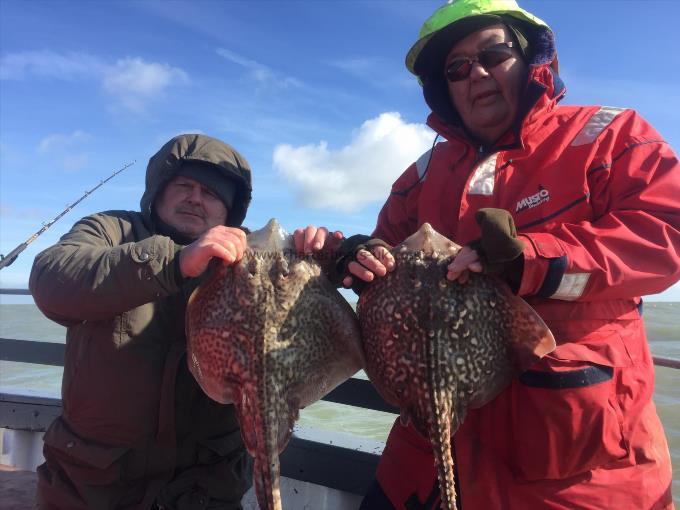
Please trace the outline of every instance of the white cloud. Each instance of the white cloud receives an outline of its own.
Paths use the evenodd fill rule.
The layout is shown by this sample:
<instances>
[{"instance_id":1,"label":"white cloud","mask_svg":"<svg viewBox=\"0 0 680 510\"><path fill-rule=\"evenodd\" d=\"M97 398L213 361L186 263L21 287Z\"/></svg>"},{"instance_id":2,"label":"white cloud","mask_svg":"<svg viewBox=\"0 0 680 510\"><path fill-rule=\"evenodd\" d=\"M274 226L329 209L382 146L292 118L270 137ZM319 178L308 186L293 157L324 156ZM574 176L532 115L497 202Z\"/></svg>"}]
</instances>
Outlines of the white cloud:
<instances>
[{"instance_id":1,"label":"white cloud","mask_svg":"<svg viewBox=\"0 0 680 510\"><path fill-rule=\"evenodd\" d=\"M276 85L286 87L302 87L305 85L297 78L280 75L267 66L256 61L221 47L216 50L217 54L229 61L247 69L253 79L262 84L271 85Z\"/></svg>"},{"instance_id":2,"label":"white cloud","mask_svg":"<svg viewBox=\"0 0 680 510\"><path fill-rule=\"evenodd\" d=\"M65 53L61 54L48 50L43 51L21 52L3 56L0 60L0 80L22 80L31 76L64 80L84 79L88 78L99 81L106 92L117 98L124 107L134 112L141 112L148 101L156 97L172 85L183 85L189 82L188 74L181 69L165 63L148 62L138 57L129 57L117 60L113 65L97 57L82 53Z\"/></svg>"},{"instance_id":3,"label":"white cloud","mask_svg":"<svg viewBox=\"0 0 680 510\"><path fill-rule=\"evenodd\" d=\"M61 149L91 139L91 135L81 130L77 130L69 134L56 133L47 136L41 140L38 146L38 151L42 153L48 152L55 149Z\"/></svg>"},{"instance_id":4,"label":"white cloud","mask_svg":"<svg viewBox=\"0 0 680 510\"><path fill-rule=\"evenodd\" d=\"M253 60L226 49L222 48L218 48L216 51L219 55L228 60L254 72L255 76L261 78L265 78L273 76L273 72L268 67Z\"/></svg>"},{"instance_id":5,"label":"white cloud","mask_svg":"<svg viewBox=\"0 0 680 510\"><path fill-rule=\"evenodd\" d=\"M57 133L51 134L43 138L38 145L38 152L47 155L51 159L61 159L62 165L65 170L71 172L79 171L89 163L89 154L82 152L73 152L77 148L93 138L91 135L81 130L77 130L70 133Z\"/></svg>"},{"instance_id":6,"label":"white cloud","mask_svg":"<svg viewBox=\"0 0 680 510\"><path fill-rule=\"evenodd\" d=\"M187 74L182 70L166 64L147 62L140 58L126 58L118 60L114 66L108 67L104 74L102 83L104 90L118 98L120 102L126 109L135 113L144 113L146 104L151 99L161 94L164 90L173 85L183 85L189 82Z\"/></svg>"},{"instance_id":7,"label":"white cloud","mask_svg":"<svg viewBox=\"0 0 680 510\"><path fill-rule=\"evenodd\" d=\"M98 74L103 70L104 64L98 59L87 54L72 52L61 54L48 50L41 51L28 51L5 55L0 58L0 79L7 80L20 80L30 75L42 77L69 80Z\"/></svg>"},{"instance_id":8,"label":"white cloud","mask_svg":"<svg viewBox=\"0 0 680 510\"><path fill-rule=\"evenodd\" d=\"M188 76L184 71L166 64L147 62L140 58L125 58L117 61L115 65L108 68L104 74L103 85L106 91L115 95L124 96L139 96L150 97L158 94L172 84L184 84L188 82Z\"/></svg>"},{"instance_id":9,"label":"white cloud","mask_svg":"<svg viewBox=\"0 0 680 510\"><path fill-rule=\"evenodd\" d=\"M279 145L274 149L273 165L276 170L297 188L301 199L306 205L315 208L325 208L348 212L355 212L368 203L385 200L394 180L423 153L431 147L434 133L424 124L406 124L398 113L387 112L365 122L354 132L350 144L338 150L330 150L324 140L317 144L295 147L288 145Z\"/></svg>"}]
</instances>

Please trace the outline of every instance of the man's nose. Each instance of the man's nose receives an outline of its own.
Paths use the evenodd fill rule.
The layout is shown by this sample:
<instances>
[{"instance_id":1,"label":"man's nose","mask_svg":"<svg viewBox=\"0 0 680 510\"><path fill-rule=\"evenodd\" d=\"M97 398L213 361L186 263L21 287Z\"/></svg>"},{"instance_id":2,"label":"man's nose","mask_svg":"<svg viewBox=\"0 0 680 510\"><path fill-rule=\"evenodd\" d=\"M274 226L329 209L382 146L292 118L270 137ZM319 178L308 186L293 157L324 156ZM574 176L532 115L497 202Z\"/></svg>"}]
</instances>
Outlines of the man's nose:
<instances>
[{"instance_id":1,"label":"man's nose","mask_svg":"<svg viewBox=\"0 0 680 510\"><path fill-rule=\"evenodd\" d=\"M489 74L488 70L478 61L474 61L471 65L470 75L470 79L474 80L484 78L488 76Z\"/></svg>"},{"instance_id":2,"label":"man's nose","mask_svg":"<svg viewBox=\"0 0 680 510\"><path fill-rule=\"evenodd\" d=\"M193 203L199 203L199 205L202 201L202 190L200 185L195 185L193 186L192 186L190 191L187 197L187 200Z\"/></svg>"}]
</instances>

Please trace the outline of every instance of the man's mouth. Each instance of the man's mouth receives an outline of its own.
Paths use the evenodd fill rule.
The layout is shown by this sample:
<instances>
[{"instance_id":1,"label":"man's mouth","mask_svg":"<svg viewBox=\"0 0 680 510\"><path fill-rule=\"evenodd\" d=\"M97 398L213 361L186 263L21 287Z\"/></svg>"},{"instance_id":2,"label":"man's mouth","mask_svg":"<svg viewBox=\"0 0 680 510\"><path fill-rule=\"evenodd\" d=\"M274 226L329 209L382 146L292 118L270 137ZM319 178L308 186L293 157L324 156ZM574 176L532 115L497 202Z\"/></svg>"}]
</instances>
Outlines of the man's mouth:
<instances>
[{"instance_id":1,"label":"man's mouth","mask_svg":"<svg viewBox=\"0 0 680 510\"><path fill-rule=\"evenodd\" d=\"M477 94L473 96L473 103L476 102L498 95L498 91L492 90L489 91L486 91L478 93Z\"/></svg>"},{"instance_id":2,"label":"man's mouth","mask_svg":"<svg viewBox=\"0 0 680 510\"><path fill-rule=\"evenodd\" d=\"M194 211L180 210L176 211L180 214L198 218L200 219L204 219L204 217L201 213Z\"/></svg>"}]
</instances>

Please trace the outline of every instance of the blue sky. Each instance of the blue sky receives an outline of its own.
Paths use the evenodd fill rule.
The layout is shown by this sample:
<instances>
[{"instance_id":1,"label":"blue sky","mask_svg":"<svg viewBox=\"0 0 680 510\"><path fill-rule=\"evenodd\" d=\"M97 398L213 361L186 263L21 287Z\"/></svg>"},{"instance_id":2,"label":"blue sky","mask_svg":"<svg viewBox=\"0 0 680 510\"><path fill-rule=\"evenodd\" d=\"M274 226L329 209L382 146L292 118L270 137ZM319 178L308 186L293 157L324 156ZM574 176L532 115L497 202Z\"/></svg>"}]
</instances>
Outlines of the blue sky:
<instances>
[{"instance_id":1,"label":"blue sky","mask_svg":"<svg viewBox=\"0 0 680 510\"><path fill-rule=\"evenodd\" d=\"M370 232L392 181L431 144L434 135L423 125L428 112L416 81L403 66L404 57L422 23L442 2L420 1L225 1L0 1L0 252L7 253L89 188L132 159L138 162L82 203L31 245L13 265L0 271L1 287L25 287L34 255L57 240L81 216L105 209L138 209L147 159L169 138L183 132L202 132L229 142L246 156L254 170L254 199L245 224L257 228L274 216L289 230L312 223L351 233ZM561 74L568 88L565 103L610 105L636 108L676 149L680 149L680 105L677 26L680 1L585 1L533 0L520 3L550 24L556 32ZM656 298L680 302L680 284Z\"/></svg>"}]
</instances>

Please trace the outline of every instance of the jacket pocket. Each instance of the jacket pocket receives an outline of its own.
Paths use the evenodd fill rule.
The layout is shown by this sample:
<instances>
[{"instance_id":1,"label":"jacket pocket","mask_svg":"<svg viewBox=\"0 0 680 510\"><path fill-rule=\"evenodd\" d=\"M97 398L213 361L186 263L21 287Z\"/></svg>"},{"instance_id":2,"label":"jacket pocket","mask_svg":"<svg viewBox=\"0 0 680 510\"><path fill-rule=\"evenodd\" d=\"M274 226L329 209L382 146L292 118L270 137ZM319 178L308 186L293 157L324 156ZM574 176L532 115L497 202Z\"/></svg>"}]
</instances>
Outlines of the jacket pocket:
<instances>
[{"instance_id":1,"label":"jacket pocket","mask_svg":"<svg viewBox=\"0 0 680 510\"><path fill-rule=\"evenodd\" d=\"M523 480L561 479L580 474L628 456L628 444L623 433L623 415L618 401L616 389L617 381L621 369L610 363L605 364L579 359L571 360L559 359L548 355L512 382L512 420L513 444L511 449L516 476Z\"/></svg>"},{"instance_id":2,"label":"jacket pocket","mask_svg":"<svg viewBox=\"0 0 680 510\"><path fill-rule=\"evenodd\" d=\"M84 484L91 485L106 485L119 482L122 478L122 458L130 449L129 447L108 445L87 440L74 433L59 417L52 424L44 436L44 441L49 451L68 475L69 479L76 485Z\"/></svg>"}]
</instances>

